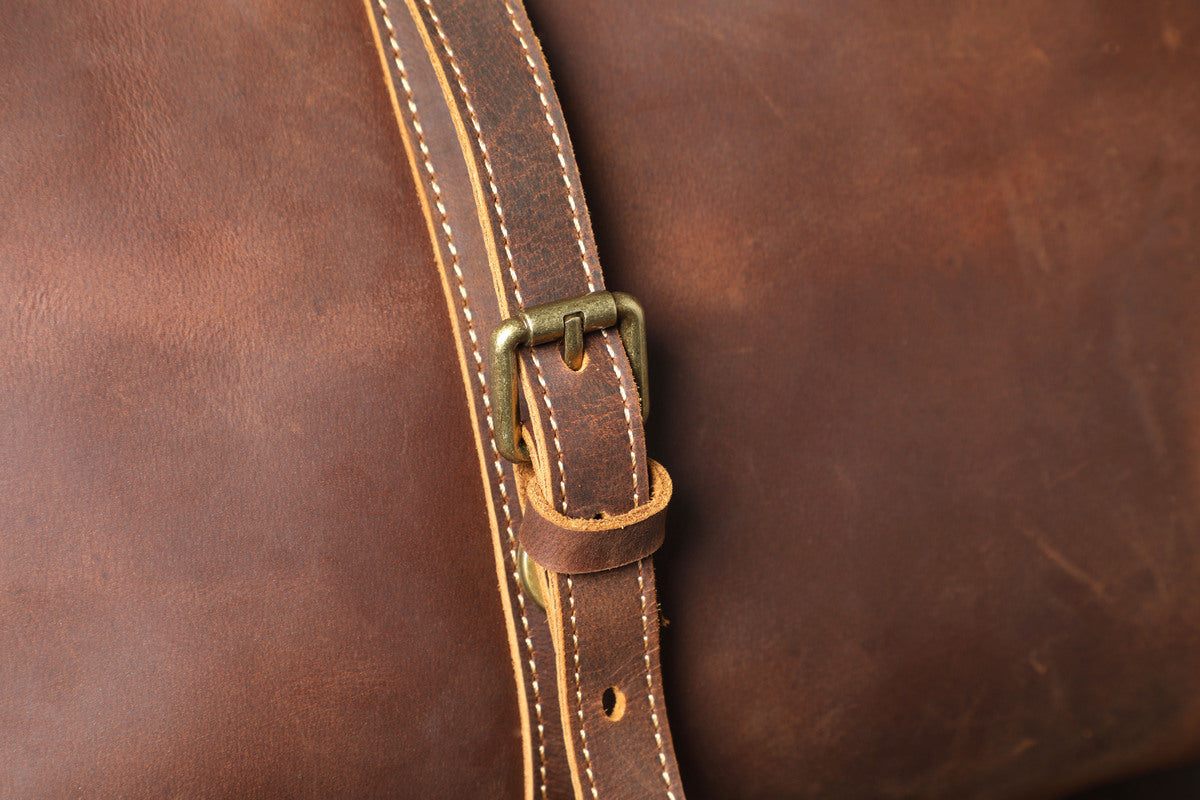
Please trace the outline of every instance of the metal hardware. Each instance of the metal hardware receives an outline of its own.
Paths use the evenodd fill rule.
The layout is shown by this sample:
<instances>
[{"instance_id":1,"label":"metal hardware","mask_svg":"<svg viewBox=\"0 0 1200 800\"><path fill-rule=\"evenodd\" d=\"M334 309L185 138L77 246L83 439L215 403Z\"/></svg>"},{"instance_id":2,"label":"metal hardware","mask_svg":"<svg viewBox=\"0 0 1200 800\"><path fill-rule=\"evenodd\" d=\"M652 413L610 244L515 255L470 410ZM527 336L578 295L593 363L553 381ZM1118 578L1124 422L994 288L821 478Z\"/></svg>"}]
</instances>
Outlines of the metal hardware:
<instances>
[{"instance_id":1,"label":"metal hardware","mask_svg":"<svg viewBox=\"0 0 1200 800\"><path fill-rule=\"evenodd\" d=\"M538 579L537 571L543 569L530 558L524 548L518 545L517 558L517 569L520 582L526 593L538 606L544 610L546 606L541 583Z\"/></svg>"},{"instance_id":2,"label":"metal hardware","mask_svg":"<svg viewBox=\"0 0 1200 800\"><path fill-rule=\"evenodd\" d=\"M564 318L563 351L563 359L565 364L574 371L578 371L583 367L584 353L584 319L581 313L577 312Z\"/></svg>"},{"instance_id":3,"label":"metal hardware","mask_svg":"<svg viewBox=\"0 0 1200 800\"><path fill-rule=\"evenodd\" d=\"M493 407L496 445L500 454L511 461L530 461L528 447L518 437L518 378L517 347L533 346L560 339L564 340L564 360L571 369L582 368L584 334L616 325L631 365L641 402L641 417L645 419L649 411L644 313L639 303L628 294L617 292L594 292L581 297L534 306L499 324L492 333L490 340L490 355L494 402Z\"/></svg>"}]
</instances>

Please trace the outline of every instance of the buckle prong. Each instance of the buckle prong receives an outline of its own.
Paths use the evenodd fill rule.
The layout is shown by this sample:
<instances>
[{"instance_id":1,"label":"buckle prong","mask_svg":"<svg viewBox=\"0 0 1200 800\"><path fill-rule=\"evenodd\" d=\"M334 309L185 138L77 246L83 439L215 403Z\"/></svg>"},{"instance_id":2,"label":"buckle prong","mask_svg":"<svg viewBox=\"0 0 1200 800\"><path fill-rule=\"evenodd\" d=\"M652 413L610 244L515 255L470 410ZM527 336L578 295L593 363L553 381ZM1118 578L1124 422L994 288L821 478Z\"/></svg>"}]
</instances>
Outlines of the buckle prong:
<instances>
[{"instance_id":1,"label":"buckle prong","mask_svg":"<svg viewBox=\"0 0 1200 800\"><path fill-rule=\"evenodd\" d=\"M563 361L572 371L578 371L582 368L584 359L584 321L583 316L579 311L564 317L563 352Z\"/></svg>"}]
</instances>

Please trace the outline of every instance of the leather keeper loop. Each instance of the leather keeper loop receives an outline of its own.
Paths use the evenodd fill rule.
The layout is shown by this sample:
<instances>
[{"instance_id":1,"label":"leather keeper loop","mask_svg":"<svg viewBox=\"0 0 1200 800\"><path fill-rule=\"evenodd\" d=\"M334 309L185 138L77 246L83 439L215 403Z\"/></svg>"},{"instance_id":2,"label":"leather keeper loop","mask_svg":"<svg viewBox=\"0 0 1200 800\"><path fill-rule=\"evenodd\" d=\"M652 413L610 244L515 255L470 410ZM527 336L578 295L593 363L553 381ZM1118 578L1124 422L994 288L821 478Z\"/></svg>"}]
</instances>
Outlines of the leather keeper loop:
<instances>
[{"instance_id":1,"label":"leather keeper loop","mask_svg":"<svg viewBox=\"0 0 1200 800\"><path fill-rule=\"evenodd\" d=\"M665 534L665 511L672 495L673 487L669 474L661 464L649 459L651 495L650 502L623 514L593 519L569 518L554 509L546 498L533 468L527 464L517 464L516 470L526 503L517 538L527 554L540 566L552 572L563 574L575 574L605 571L633 563L654 553L662 544Z\"/></svg>"}]
</instances>

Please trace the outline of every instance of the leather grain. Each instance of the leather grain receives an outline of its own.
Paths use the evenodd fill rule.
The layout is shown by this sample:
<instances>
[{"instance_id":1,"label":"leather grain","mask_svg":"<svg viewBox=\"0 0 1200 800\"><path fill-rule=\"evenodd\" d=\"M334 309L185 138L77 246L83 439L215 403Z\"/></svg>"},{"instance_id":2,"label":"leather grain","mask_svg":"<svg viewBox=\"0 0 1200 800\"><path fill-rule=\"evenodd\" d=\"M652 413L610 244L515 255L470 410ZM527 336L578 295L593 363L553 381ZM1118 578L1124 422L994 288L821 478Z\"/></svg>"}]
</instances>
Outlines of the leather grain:
<instances>
[{"instance_id":1,"label":"leather grain","mask_svg":"<svg viewBox=\"0 0 1200 800\"><path fill-rule=\"evenodd\" d=\"M512 466L502 461L492 438L494 397L491 367L480 355L481 344L503 320L525 306L572 298L605 288L569 140L542 56L521 5L504 0L489 4L376 0L366 5L415 180L419 186L451 316L454 321L466 395L472 410L482 478L491 506L492 537L522 715L527 798L622 796L631 800L665 794L671 800L684 800L666 716L659 664L653 571L641 563L597 573L553 577L542 616L517 579L517 529L523 511L516 505ZM534 458L555 511L572 518L635 516L637 506L651 502L650 475L633 372L616 332L602 330L585 338L585 357L579 370L567 368L554 343L522 351L524 393ZM604 691L621 691L629 711L620 718L601 714Z\"/></svg>"},{"instance_id":2,"label":"leather grain","mask_svg":"<svg viewBox=\"0 0 1200 800\"><path fill-rule=\"evenodd\" d=\"M516 797L521 787L517 713L495 589L485 578L492 569L469 421L461 396L452 340L422 219L359 2L279 5L211 2L179 4L121 2L0 3L0 551L0 798Z\"/></svg>"},{"instance_id":3,"label":"leather grain","mask_svg":"<svg viewBox=\"0 0 1200 800\"><path fill-rule=\"evenodd\" d=\"M1200 754L1200 322L1197 318L1200 197L1200 11L1187 2L767 2L648 5L536 2L529 6L563 105L608 280L647 306L655 403L648 446L676 478L670 535L657 558L667 693L683 778L693 798L1045 798ZM81 3L0 3L0 769L0 797L520 797L522 789L521 725L496 595L487 510L433 251L360 3Z\"/></svg>"},{"instance_id":4,"label":"leather grain","mask_svg":"<svg viewBox=\"0 0 1200 800\"><path fill-rule=\"evenodd\" d=\"M1200 227L1200 13L1194 3L1005 3L762 2L629 7L607 2L529 3L572 133L609 282L639 297L647 310L655 406L649 449L670 468L676 485L667 540L655 559L664 616L664 677L684 782L694 798L1048 797L1200 753L1200 360Z\"/></svg>"}]
</instances>

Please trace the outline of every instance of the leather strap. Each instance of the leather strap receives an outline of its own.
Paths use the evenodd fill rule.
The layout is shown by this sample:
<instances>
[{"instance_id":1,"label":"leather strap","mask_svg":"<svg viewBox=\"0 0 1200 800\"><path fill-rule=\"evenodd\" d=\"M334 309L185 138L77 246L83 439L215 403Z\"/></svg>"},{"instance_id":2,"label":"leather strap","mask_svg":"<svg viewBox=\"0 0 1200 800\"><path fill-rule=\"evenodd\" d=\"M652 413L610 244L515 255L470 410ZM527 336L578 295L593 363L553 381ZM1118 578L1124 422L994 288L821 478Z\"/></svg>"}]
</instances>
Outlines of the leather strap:
<instances>
[{"instance_id":1,"label":"leather strap","mask_svg":"<svg viewBox=\"0 0 1200 800\"><path fill-rule=\"evenodd\" d=\"M483 348L491 329L519 309L604 289L580 182L559 106L541 53L523 8L512 0L365 0L406 152L420 192L457 341L489 508L497 569L523 721L527 798L683 798L665 713L658 659L658 622L652 565L643 557L661 541L661 509L629 536L634 545L605 554L587 546L560 560L549 554L572 549L549 544L575 519L629 519L651 499L651 479L632 371L615 330L586 336L584 367L577 372L565 366L555 343L521 350L524 407L535 463L546 528L530 528L538 553L562 569L639 559L598 573L548 575L545 615L522 590L517 571L517 533L523 514L513 467L496 453L493 428L491 378Z\"/></svg>"}]
</instances>

